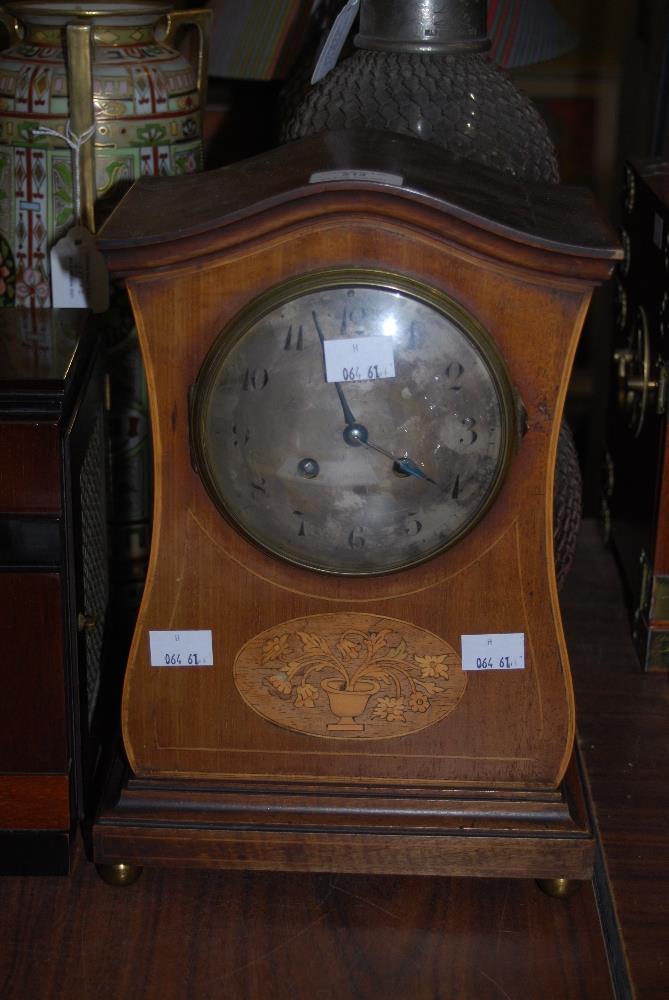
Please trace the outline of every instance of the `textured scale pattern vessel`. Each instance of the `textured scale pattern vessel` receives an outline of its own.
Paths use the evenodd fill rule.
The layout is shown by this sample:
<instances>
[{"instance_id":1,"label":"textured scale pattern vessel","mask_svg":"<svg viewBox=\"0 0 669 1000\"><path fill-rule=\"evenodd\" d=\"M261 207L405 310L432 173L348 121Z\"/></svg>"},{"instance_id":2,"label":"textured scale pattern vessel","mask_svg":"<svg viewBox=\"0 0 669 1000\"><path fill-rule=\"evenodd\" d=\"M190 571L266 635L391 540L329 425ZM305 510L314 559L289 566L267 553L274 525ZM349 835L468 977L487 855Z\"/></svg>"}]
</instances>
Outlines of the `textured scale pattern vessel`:
<instances>
[{"instance_id":1,"label":"textured scale pattern vessel","mask_svg":"<svg viewBox=\"0 0 669 1000\"><path fill-rule=\"evenodd\" d=\"M375 128L407 134L435 143L456 155L518 177L555 182L559 179L557 160L543 120L534 106L496 67L480 55L459 55L445 56L360 50L341 63L318 84L307 91L284 125L283 139L288 140L325 130L360 127Z\"/></svg>"}]
</instances>

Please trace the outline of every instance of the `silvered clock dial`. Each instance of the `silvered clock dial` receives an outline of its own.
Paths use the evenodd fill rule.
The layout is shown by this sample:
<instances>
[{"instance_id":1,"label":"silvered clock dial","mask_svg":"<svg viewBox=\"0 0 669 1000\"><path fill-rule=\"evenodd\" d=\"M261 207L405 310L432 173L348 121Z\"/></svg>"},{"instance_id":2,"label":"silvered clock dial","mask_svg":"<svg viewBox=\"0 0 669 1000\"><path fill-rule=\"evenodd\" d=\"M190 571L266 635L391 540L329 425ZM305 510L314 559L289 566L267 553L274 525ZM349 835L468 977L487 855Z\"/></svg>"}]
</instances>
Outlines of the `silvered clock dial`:
<instances>
[{"instance_id":1,"label":"silvered clock dial","mask_svg":"<svg viewBox=\"0 0 669 1000\"><path fill-rule=\"evenodd\" d=\"M359 269L315 273L284 284L259 297L221 332L203 365L193 392L191 435L197 468L216 507L257 544L287 561L326 573L359 575L387 573L420 563L454 544L483 516L501 485L516 436L515 396L499 353L482 327L447 296L403 276Z\"/></svg>"}]
</instances>

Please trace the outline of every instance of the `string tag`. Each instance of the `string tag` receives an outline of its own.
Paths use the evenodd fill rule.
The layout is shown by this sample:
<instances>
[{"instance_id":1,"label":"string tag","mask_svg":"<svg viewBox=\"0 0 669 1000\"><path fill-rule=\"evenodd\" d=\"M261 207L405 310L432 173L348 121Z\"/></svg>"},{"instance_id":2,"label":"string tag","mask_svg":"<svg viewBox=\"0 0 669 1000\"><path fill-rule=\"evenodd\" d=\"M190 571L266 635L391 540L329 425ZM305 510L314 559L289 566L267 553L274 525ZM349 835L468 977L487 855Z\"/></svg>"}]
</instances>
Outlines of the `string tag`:
<instances>
[{"instance_id":1,"label":"string tag","mask_svg":"<svg viewBox=\"0 0 669 1000\"><path fill-rule=\"evenodd\" d=\"M107 268L104 258L96 246L94 237L85 227L74 225L52 248L50 253L53 306L57 308L89 309L95 313L104 312L109 306L109 285Z\"/></svg>"},{"instance_id":2,"label":"string tag","mask_svg":"<svg viewBox=\"0 0 669 1000\"><path fill-rule=\"evenodd\" d=\"M358 12L360 5L360 0L348 0L334 21L324 45L318 57L311 79L312 84L318 83L322 79L335 67L342 50Z\"/></svg>"},{"instance_id":3,"label":"string tag","mask_svg":"<svg viewBox=\"0 0 669 1000\"><path fill-rule=\"evenodd\" d=\"M109 278L104 258L95 245L94 238L90 231L82 225L81 198L82 191L81 170L81 148L94 137L96 127L95 122L81 134L73 133L69 119L63 134L44 125L32 130L34 136L48 136L64 142L72 150L73 174L73 193L74 225L52 248L50 253L52 294L53 306L57 308L76 308L89 309L96 313L106 311L109 303Z\"/></svg>"}]
</instances>

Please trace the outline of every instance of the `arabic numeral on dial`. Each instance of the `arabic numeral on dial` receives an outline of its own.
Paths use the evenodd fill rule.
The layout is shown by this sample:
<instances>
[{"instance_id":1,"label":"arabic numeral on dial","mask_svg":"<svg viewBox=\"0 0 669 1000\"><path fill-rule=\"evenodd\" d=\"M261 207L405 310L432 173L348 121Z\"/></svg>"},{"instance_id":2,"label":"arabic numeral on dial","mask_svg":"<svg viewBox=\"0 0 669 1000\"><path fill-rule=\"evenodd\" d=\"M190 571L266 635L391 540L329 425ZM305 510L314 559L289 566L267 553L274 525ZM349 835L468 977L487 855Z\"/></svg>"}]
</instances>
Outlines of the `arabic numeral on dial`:
<instances>
[{"instance_id":1,"label":"arabic numeral on dial","mask_svg":"<svg viewBox=\"0 0 669 1000\"><path fill-rule=\"evenodd\" d=\"M422 531L423 526L421 521L416 518L416 513L414 512L406 515L407 520L406 521L405 531L407 535L416 536Z\"/></svg>"},{"instance_id":2,"label":"arabic numeral on dial","mask_svg":"<svg viewBox=\"0 0 669 1000\"><path fill-rule=\"evenodd\" d=\"M242 387L244 391L258 391L263 389L267 386L269 379L269 374L266 368L247 368L243 377L243 382Z\"/></svg>"},{"instance_id":3,"label":"arabic numeral on dial","mask_svg":"<svg viewBox=\"0 0 669 1000\"><path fill-rule=\"evenodd\" d=\"M357 526L350 531L348 538L348 543L351 548L356 549L361 549L365 547L366 542L364 536L364 530L361 526Z\"/></svg>"},{"instance_id":4,"label":"arabic numeral on dial","mask_svg":"<svg viewBox=\"0 0 669 1000\"><path fill-rule=\"evenodd\" d=\"M464 447L468 447L474 444L478 438L478 433L473 429L476 424L476 419L469 417L465 417L461 422L462 431L461 431L458 443Z\"/></svg>"},{"instance_id":5,"label":"arabic numeral on dial","mask_svg":"<svg viewBox=\"0 0 669 1000\"><path fill-rule=\"evenodd\" d=\"M248 428L245 426L236 423L232 425L233 442L233 446L236 447L247 444L250 438L250 434Z\"/></svg>"},{"instance_id":6,"label":"arabic numeral on dial","mask_svg":"<svg viewBox=\"0 0 669 1000\"><path fill-rule=\"evenodd\" d=\"M299 528L297 532L298 537L304 537L306 534L305 529L305 525L304 516L302 512L298 510L294 510L293 513L299 521Z\"/></svg>"},{"instance_id":7,"label":"arabic numeral on dial","mask_svg":"<svg viewBox=\"0 0 669 1000\"><path fill-rule=\"evenodd\" d=\"M361 307L354 306L354 307L344 309L342 315L340 330L342 336L363 334L365 332L366 310Z\"/></svg>"},{"instance_id":8,"label":"arabic numeral on dial","mask_svg":"<svg viewBox=\"0 0 669 1000\"><path fill-rule=\"evenodd\" d=\"M409 327L407 345L408 349L413 350L421 346L424 336L425 329L424 324L420 321L412 321Z\"/></svg>"},{"instance_id":9,"label":"arabic numeral on dial","mask_svg":"<svg viewBox=\"0 0 669 1000\"><path fill-rule=\"evenodd\" d=\"M465 370L461 363L453 360L444 370L444 374L449 391L458 391L462 388L461 384L461 380Z\"/></svg>"},{"instance_id":10,"label":"arabic numeral on dial","mask_svg":"<svg viewBox=\"0 0 669 1000\"><path fill-rule=\"evenodd\" d=\"M252 495L257 498L267 496L266 481L264 477L259 477L258 481L251 481L251 486L253 491Z\"/></svg>"},{"instance_id":11,"label":"arabic numeral on dial","mask_svg":"<svg viewBox=\"0 0 669 1000\"><path fill-rule=\"evenodd\" d=\"M303 348L303 327L301 324L295 333L291 324L288 329L284 343L284 350L287 351L294 350L301 351Z\"/></svg>"}]
</instances>

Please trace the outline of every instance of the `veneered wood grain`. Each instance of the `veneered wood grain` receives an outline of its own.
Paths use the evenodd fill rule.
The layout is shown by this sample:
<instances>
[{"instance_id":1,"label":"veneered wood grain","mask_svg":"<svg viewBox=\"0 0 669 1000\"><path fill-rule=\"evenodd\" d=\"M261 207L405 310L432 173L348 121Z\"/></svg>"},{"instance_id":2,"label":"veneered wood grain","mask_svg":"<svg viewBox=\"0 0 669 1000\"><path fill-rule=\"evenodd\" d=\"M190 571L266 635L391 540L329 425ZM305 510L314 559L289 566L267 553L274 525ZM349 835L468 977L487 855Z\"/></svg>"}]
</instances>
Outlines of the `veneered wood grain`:
<instances>
[{"instance_id":1,"label":"veneered wood grain","mask_svg":"<svg viewBox=\"0 0 669 1000\"><path fill-rule=\"evenodd\" d=\"M21 773L48 772L66 773L69 761L68 729L63 659L63 604L61 579L58 573L34 572L1 572L0 577L0 642L4 657L2 697L0 701L0 771Z\"/></svg>"},{"instance_id":2,"label":"veneered wood grain","mask_svg":"<svg viewBox=\"0 0 669 1000\"><path fill-rule=\"evenodd\" d=\"M129 285L138 320L152 400L156 479L153 555L125 687L124 730L127 751L136 773L282 774L295 776L347 774L356 780L404 779L410 772L417 781L501 782L556 786L566 766L573 733L571 690L559 622L552 567L550 496L557 425L567 376L590 291L503 267L451 245L449 230L439 240L405 225L402 218L381 227L355 215L324 228L306 224L269 241L222 255L215 263L183 265L176 271L131 279ZM492 333L508 363L511 377L528 412L528 429L497 502L481 524L454 549L420 567L386 577L361 580L327 578L285 564L260 551L238 534L213 507L189 461L188 389L219 332L256 293L307 270L340 266L353 260L363 266L410 274L451 295ZM241 704L232 684L231 667L239 648L260 630L298 616L353 609L407 620L437 633L457 649L462 632L525 632L529 669L509 675L474 676L462 701L445 726L403 739L401 749L390 745L371 756L342 744L334 755L314 746L309 737L287 734L260 719ZM147 632L151 628L214 628L215 669L161 672L149 666Z\"/></svg>"},{"instance_id":3,"label":"veneered wood grain","mask_svg":"<svg viewBox=\"0 0 669 1000\"><path fill-rule=\"evenodd\" d=\"M70 813L70 788L68 775L18 774L14 775L0 775L0 830L68 830L71 824Z\"/></svg>"},{"instance_id":4,"label":"veneered wood grain","mask_svg":"<svg viewBox=\"0 0 669 1000\"><path fill-rule=\"evenodd\" d=\"M306 875L147 868L137 883L120 891L105 884L78 851L70 878L4 878L2 885L0 975L6 1000L23 1000L27 997L97 997L102 1000L183 1000L184 996L215 1000L367 1000L379 996L394 1000L496 1000L500 998L567 997L571 1000L602 1000L613 996L593 892L589 883L569 899L558 901L543 895L532 880Z\"/></svg>"},{"instance_id":5,"label":"veneered wood grain","mask_svg":"<svg viewBox=\"0 0 669 1000\"><path fill-rule=\"evenodd\" d=\"M3 422L0 434L0 513L40 514L56 514L62 511L60 459L58 439L59 431L56 424L23 422Z\"/></svg>"}]
</instances>

